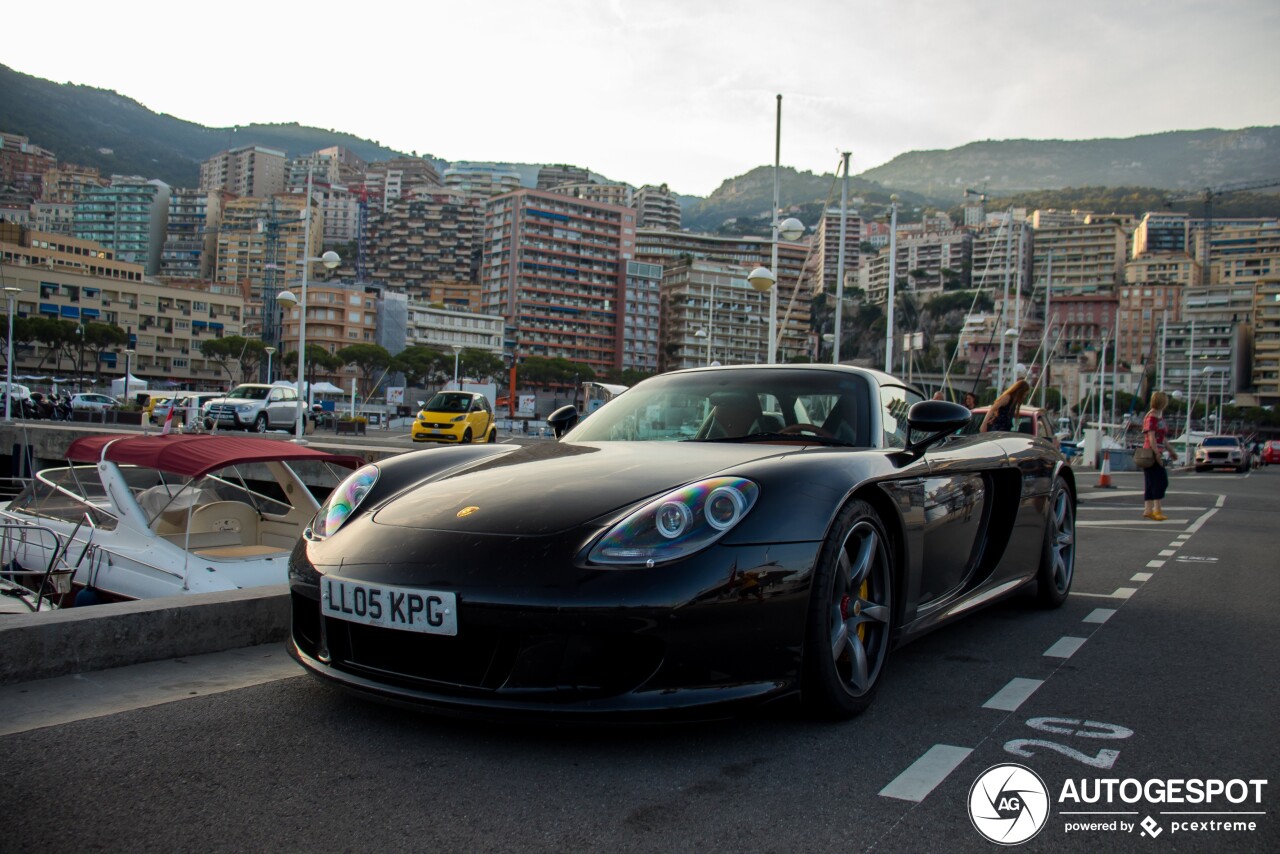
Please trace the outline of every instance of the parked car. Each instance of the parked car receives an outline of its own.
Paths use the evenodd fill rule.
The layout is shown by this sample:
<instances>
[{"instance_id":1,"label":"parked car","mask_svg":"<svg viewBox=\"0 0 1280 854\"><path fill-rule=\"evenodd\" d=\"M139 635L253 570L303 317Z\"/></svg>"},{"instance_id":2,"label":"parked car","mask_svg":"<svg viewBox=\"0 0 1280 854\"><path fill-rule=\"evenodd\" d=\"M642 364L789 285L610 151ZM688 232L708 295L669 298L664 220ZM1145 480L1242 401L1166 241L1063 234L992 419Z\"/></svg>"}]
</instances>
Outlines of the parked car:
<instances>
[{"instance_id":1,"label":"parked car","mask_svg":"<svg viewBox=\"0 0 1280 854\"><path fill-rule=\"evenodd\" d=\"M167 418L171 408L177 406L177 411L174 416L174 421L180 421L186 418L186 411L194 403L198 417L203 417L203 408L206 403L224 397L225 392L180 392L172 397L163 399L154 406L150 415L150 420L156 424L163 424Z\"/></svg>"},{"instance_id":2,"label":"parked car","mask_svg":"<svg viewBox=\"0 0 1280 854\"><path fill-rule=\"evenodd\" d=\"M31 392L29 387L21 384L15 383L11 386L6 382L0 380L0 394L11 392L13 400L18 401L31 398Z\"/></svg>"},{"instance_id":3,"label":"parked car","mask_svg":"<svg viewBox=\"0 0 1280 854\"><path fill-rule=\"evenodd\" d=\"M78 393L71 396L70 405L72 410L102 412L119 408L119 402L114 398L104 394L103 393Z\"/></svg>"},{"instance_id":4,"label":"parked car","mask_svg":"<svg viewBox=\"0 0 1280 854\"><path fill-rule=\"evenodd\" d=\"M1261 451L1260 457L1261 465L1280 464L1280 441L1274 440L1270 440L1265 442Z\"/></svg>"},{"instance_id":5,"label":"parked car","mask_svg":"<svg viewBox=\"0 0 1280 854\"><path fill-rule=\"evenodd\" d=\"M1249 451L1236 436L1217 435L1205 437L1195 451L1194 460L1194 468L1196 472L1202 472L1208 469L1229 467L1239 472L1247 472L1250 467Z\"/></svg>"},{"instance_id":6,"label":"parked car","mask_svg":"<svg viewBox=\"0 0 1280 854\"><path fill-rule=\"evenodd\" d=\"M474 441L495 443L497 434L494 414L487 398L482 394L474 392L444 391L437 393L422 406L410 431L414 442L432 441L466 445Z\"/></svg>"},{"instance_id":7,"label":"parked car","mask_svg":"<svg viewBox=\"0 0 1280 854\"><path fill-rule=\"evenodd\" d=\"M206 429L214 428L254 430L261 433L271 429L294 430L299 412L297 391L295 387L251 383L240 385L224 396L215 398L204 404L202 415Z\"/></svg>"},{"instance_id":8,"label":"parked car","mask_svg":"<svg viewBox=\"0 0 1280 854\"><path fill-rule=\"evenodd\" d=\"M796 695L817 717L846 718L868 707L892 662L890 648L1024 588L1034 588L1042 605L1060 607L1070 592L1076 556L1076 485L1073 471L1050 442L1015 432L955 435L971 419L968 409L949 401L927 401L913 388L887 374L843 365L750 365L669 372L642 381L583 420L571 404L547 419L560 439L554 443L463 445L403 454L358 469L330 494L290 558L291 654L314 676L369 697L451 713L620 718L709 715ZM988 644L1010 643L1014 633L996 625Z\"/></svg>"}]
</instances>

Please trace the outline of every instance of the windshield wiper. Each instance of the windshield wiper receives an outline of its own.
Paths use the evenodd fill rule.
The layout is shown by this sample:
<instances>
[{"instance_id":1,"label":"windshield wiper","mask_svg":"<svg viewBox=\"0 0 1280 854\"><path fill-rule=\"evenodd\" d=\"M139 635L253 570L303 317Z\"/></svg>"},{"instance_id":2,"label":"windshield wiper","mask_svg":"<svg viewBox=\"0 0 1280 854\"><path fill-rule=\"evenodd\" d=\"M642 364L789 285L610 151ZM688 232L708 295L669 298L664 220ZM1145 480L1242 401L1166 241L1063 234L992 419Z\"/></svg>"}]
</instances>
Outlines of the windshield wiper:
<instances>
[{"instance_id":1,"label":"windshield wiper","mask_svg":"<svg viewBox=\"0 0 1280 854\"><path fill-rule=\"evenodd\" d=\"M687 439L681 441L728 443L746 443L776 441L803 441L826 446L841 447L854 447L853 443L834 438L830 438L807 433L758 432L740 436L731 436L715 438Z\"/></svg>"}]
</instances>

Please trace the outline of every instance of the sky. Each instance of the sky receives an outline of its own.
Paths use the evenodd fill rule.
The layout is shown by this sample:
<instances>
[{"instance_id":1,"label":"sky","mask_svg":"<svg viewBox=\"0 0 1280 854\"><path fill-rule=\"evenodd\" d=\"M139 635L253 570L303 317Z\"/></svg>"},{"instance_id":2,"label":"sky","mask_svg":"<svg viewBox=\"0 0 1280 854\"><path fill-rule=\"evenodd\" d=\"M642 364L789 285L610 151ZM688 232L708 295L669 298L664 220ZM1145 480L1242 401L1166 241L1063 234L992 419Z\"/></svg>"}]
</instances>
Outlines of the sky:
<instances>
[{"instance_id":1,"label":"sky","mask_svg":"<svg viewBox=\"0 0 1280 854\"><path fill-rule=\"evenodd\" d=\"M725 180L774 161L777 95L782 95L781 163L801 170L834 172L842 151L850 151L855 175L909 151L951 148L986 139L1087 139L1205 128L1234 128L1280 124L1280 3L1275 0L1074 0L1070 3L901 0L738 0L525 0L310 2L221 0L212 4L58 1L55 19L41 3L10 3L0 62L24 74L115 90L153 109L208 126L290 121L353 133L396 149L451 160L573 164L636 186L665 183L681 194L707 196Z\"/></svg>"}]
</instances>

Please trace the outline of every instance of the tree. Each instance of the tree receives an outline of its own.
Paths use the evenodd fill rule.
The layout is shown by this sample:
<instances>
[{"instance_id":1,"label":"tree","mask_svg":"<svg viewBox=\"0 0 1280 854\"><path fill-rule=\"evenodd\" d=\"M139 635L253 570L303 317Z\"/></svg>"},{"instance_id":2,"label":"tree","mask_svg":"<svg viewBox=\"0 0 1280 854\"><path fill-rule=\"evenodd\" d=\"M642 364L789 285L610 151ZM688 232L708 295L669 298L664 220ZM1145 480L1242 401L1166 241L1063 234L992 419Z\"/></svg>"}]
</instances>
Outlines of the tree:
<instances>
[{"instance_id":1,"label":"tree","mask_svg":"<svg viewBox=\"0 0 1280 854\"><path fill-rule=\"evenodd\" d=\"M562 357L552 359L536 356L525 357L520 365L519 374L522 381L529 386L568 386L574 384L576 378L578 382L595 380L596 376L594 370L588 366L572 362Z\"/></svg>"},{"instance_id":2,"label":"tree","mask_svg":"<svg viewBox=\"0 0 1280 854\"><path fill-rule=\"evenodd\" d=\"M83 336L84 340L84 345L94 355L94 370L95 382L99 377L103 352L119 347L127 343L128 336L125 330L113 325L95 322L90 322L84 326Z\"/></svg>"},{"instance_id":3,"label":"tree","mask_svg":"<svg viewBox=\"0 0 1280 854\"><path fill-rule=\"evenodd\" d=\"M215 338L201 342L200 349L203 356L208 360L219 366L227 375L229 385L236 385L235 376L231 368L231 362L239 358L241 354L245 349L246 339L241 336L228 336L221 338Z\"/></svg>"},{"instance_id":4,"label":"tree","mask_svg":"<svg viewBox=\"0 0 1280 854\"><path fill-rule=\"evenodd\" d=\"M312 384L316 381L317 369L322 370L326 376L332 376L342 369L346 362L335 353L331 353L322 344L308 343L306 349L306 357L305 361L307 372L306 383ZM286 353L280 363L282 376L297 380L298 351L294 350Z\"/></svg>"},{"instance_id":5,"label":"tree","mask_svg":"<svg viewBox=\"0 0 1280 854\"><path fill-rule=\"evenodd\" d=\"M337 351L336 356L342 359L344 365L355 365L359 370L362 395L367 398L370 393L375 374L384 373L392 365L394 357L383 346L366 343L358 343Z\"/></svg>"},{"instance_id":6,"label":"tree","mask_svg":"<svg viewBox=\"0 0 1280 854\"><path fill-rule=\"evenodd\" d=\"M16 359L21 348L27 346L35 340L35 327L31 318L15 317L13 321L13 350ZM8 335L9 319L7 315L0 317L0 347L4 347L4 352L7 356L9 345Z\"/></svg>"},{"instance_id":7,"label":"tree","mask_svg":"<svg viewBox=\"0 0 1280 854\"><path fill-rule=\"evenodd\" d=\"M444 356L442 352L434 348L420 345L415 345L406 348L394 357L392 369L404 373L407 385L416 387L432 384L442 376Z\"/></svg>"},{"instance_id":8,"label":"tree","mask_svg":"<svg viewBox=\"0 0 1280 854\"><path fill-rule=\"evenodd\" d=\"M505 370L505 364L501 357L487 351L474 348L464 348L459 355L460 367L460 374L472 377L479 381L491 381L502 376Z\"/></svg>"}]
</instances>

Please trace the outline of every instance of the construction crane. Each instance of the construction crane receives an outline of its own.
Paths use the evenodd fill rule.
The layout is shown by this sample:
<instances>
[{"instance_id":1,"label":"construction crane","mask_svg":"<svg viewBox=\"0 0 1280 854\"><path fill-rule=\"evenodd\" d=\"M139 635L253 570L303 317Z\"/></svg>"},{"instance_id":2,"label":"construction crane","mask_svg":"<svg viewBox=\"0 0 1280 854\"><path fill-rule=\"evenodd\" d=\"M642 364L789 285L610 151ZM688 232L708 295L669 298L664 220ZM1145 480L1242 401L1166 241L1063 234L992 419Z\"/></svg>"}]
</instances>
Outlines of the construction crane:
<instances>
[{"instance_id":1,"label":"construction crane","mask_svg":"<svg viewBox=\"0 0 1280 854\"><path fill-rule=\"evenodd\" d=\"M1244 182L1235 182L1169 197L1165 201L1165 206L1192 201L1202 201L1204 211L1203 219L1204 247L1201 260L1201 286L1207 286L1210 282L1210 260L1212 229L1212 207L1215 198L1225 194L1280 186L1280 178Z\"/></svg>"}]
</instances>

